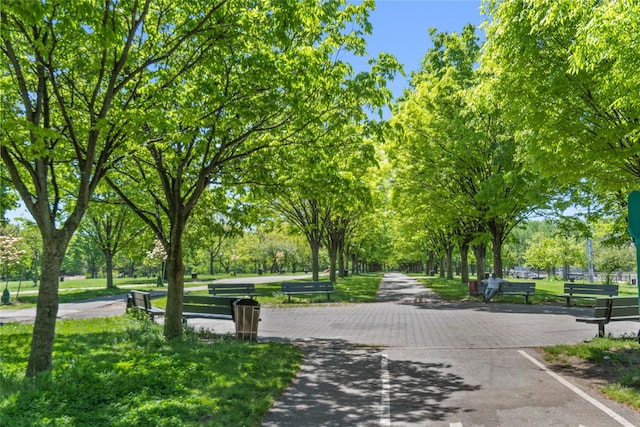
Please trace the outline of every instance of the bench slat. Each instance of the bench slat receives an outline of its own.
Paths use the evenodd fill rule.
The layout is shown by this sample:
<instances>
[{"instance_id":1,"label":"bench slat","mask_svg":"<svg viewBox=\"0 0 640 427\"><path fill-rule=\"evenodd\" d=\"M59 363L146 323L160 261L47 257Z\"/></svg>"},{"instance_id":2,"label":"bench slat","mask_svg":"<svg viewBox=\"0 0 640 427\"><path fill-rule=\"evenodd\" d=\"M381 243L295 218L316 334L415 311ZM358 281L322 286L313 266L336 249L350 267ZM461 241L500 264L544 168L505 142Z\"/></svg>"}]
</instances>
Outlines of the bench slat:
<instances>
[{"instance_id":1,"label":"bench slat","mask_svg":"<svg viewBox=\"0 0 640 427\"><path fill-rule=\"evenodd\" d=\"M183 322L186 323L186 319L191 318L209 318L216 319L233 320L233 303L239 298L202 295L183 295Z\"/></svg>"},{"instance_id":2,"label":"bench slat","mask_svg":"<svg viewBox=\"0 0 640 427\"><path fill-rule=\"evenodd\" d=\"M247 296L251 297L259 295L258 294L255 289L255 285L250 283L233 283L229 284L208 284L208 291L210 295L218 295L235 296L242 297Z\"/></svg>"},{"instance_id":3,"label":"bench slat","mask_svg":"<svg viewBox=\"0 0 640 427\"><path fill-rule=\"evenodd\" d=\"M499 290L495 295L510 295L525 296L525 302L529 304L529 297L535 293L535 282L507 282L501 285ZM479 285L478 291L482 294L486 291L487 285L486 281L481 281Z\"/></svg>"},{"instance_id":4,"label":"bench slat","mask_svg":"<svg viewBox=\"0 0 640 427\"><path fill-rule=\"evenodd\" d=\"M291 295L304 294L325 293L327 296L327 300L330 300L330 294L334 292L333 282L327 281L320 281L318 282L285 282L281 283L281 289L283 294L288 295L290 302Z\"/></svg>"},{"instance_id":5,"label":"bench slat","mask_svg":"<svg viewBox=\"0 0 640 427\"><path fill-rule=\"evenodd\" d=\"M564 294L555 295L566 299L566 305L570 307L570 300L573 298L594 298L598 295L613 297L618 295L618 285L604 284L591 284L569 283L564 283Z\"/></svg>"},{"instance_id":6,"label":"bench slat","mask_svg":"<svg viewBox=\"0 0 640 427\"><path fill-rule=\"evenodd\" d=\"M576 322L581 322L593 324L598 324L598 336L602 338L605 334L605 325L612 321L627 321L640 320L640 315L638 309L638 298L634 297L610 297L608 298L597 298L595 304L593 317L588 317L576 318Z\"/></svg>"}]
</instances>

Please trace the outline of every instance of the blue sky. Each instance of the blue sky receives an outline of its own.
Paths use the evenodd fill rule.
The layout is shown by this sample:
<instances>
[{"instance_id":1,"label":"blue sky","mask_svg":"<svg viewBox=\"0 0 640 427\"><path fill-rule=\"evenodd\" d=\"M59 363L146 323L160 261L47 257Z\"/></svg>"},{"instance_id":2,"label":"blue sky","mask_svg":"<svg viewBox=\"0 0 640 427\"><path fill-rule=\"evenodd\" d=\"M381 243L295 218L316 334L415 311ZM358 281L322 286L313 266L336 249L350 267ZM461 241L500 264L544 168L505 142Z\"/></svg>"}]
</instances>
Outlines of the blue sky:
<instances>
[{"instance_id":1,"label":"blue sky","mask_svg":"<svg viewBox=\"0 0 640 427\"><path fill-rule=\"evenodd\" d=\"M435 28L440 32L455 32L459 33L466 24L470 23L477 26L485 19L480 13L481 0L377 0L375 9L370 15L369 20L373 26L373 34L367 37L367 50L370 56L376 57L380 51L393 54L404 67L407 77L398 76L394 82L389 85L393 91L394 96L399 96L407 85L410 72L419 69L421 60L431 46L428 29Z\"/></svg>"}]
</instances>

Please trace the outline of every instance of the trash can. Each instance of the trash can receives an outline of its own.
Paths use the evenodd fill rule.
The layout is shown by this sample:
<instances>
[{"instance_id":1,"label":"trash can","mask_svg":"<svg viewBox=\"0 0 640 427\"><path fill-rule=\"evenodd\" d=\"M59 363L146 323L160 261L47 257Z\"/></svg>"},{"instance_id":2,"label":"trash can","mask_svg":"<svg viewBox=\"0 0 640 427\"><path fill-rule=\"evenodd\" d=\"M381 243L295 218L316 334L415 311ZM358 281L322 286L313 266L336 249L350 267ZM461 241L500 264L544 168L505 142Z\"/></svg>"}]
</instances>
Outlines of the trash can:
<instances>
[{"instance_id":1,"label":"trash can","mask_svg":"<svg viewBox=\"0 0 640 427\"><path fill-rule=\"evenodd\" d=\"M192 272L191 274L191 278L193 279L197 279L198 277L198 273Z\"/></svg>"},{"instance_id":2,"label":"trash can","mask_svg":"<svg viewBox=\"0 0 640 427\"><path fill-rule=\"evenodd\" d=\"M468 283L469 289L469 295L472 296L477 296L478 294L478 281L471 281L471 279Z\"/></svg>"},{"instance_id":3,"label":"trash can","mask_svg":"<svg viewBox=\"0 0 640 427\"><path fill-rule=\"evenodd\" d=\"M257 341L258 333L258 323L260 320L260 304L254 299L242 299L236 300L233 304L234 319L236 328L236 339Z\"/></svg>"}]
</instances>

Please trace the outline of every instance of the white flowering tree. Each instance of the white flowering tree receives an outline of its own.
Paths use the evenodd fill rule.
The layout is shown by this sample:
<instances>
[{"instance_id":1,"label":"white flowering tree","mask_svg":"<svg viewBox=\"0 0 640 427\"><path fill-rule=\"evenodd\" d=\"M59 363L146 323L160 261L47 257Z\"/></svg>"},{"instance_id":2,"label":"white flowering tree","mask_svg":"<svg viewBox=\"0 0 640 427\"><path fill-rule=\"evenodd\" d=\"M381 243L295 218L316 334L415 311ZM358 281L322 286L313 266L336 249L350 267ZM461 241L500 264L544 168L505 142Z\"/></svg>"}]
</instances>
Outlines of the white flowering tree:
<instances>
[{"instance_id":1,"label":"white flowering tree","mask_svg":"<svg viewBox=\"0 0 640 427\"><path fill-rule=\"evenodd\" d=\"M11 268L19 264L22 256L27 252L18 248L21 238L8 235L5 235L0 237L0 266L6 281L4 290L2 296L2 303L7 304L10 302L10 294L8 289L9 275Z\"/></svg>"},{"instance_id":2,"label":"white flowering tree","mask_svg":"<svg viewBox=\"0 0 640 427\"><path fill-rule=\"evenodd\" d=\"M157 281L157 286L162 286L164 279L164 263L167 258L167 253L161 241L157 239L155 241L153 250L147 252L147 256L145 261L148 265L152 265L154 266L159 264L159 273Z\"/></svg>"}]
</instances>

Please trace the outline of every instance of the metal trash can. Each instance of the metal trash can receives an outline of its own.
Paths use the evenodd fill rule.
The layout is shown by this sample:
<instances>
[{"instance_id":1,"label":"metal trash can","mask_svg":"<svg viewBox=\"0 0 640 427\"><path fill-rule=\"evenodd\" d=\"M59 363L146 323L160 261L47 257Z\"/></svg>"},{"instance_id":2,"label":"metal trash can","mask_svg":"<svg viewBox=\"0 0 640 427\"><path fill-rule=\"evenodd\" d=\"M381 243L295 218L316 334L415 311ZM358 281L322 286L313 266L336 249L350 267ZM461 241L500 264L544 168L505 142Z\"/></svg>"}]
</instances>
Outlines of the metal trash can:
<instances>
[{"instance_id":1,"label":"metal trash can","mask_svg":"<svg viewBox=\"0 0 640 427\"><path fill-rule=\"evenodd\" d=\"M257 341L258 333L258 324L260 320L260 304L254 299L237 299L233 304L234 319L236 328L236 339Z\"/></svg>"},{"instance_id":2,"label":"metal trash can","mask_svg":"<svg viewBox=\"0 0 640 427\"><path fill-rule=\"evenodd\" d=\"M478 296L479 292L478 291L478 281L471 281L471 279L468 283L469 289L469 295L472 296Z\"/></svg>"}]
</instances>

